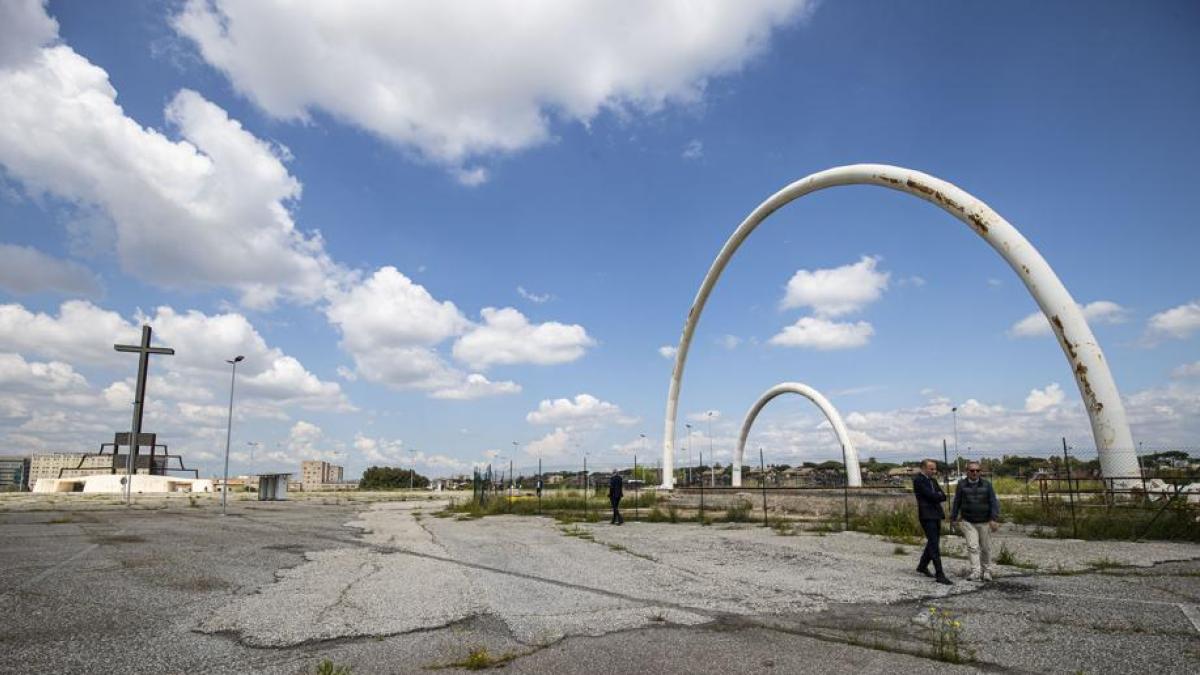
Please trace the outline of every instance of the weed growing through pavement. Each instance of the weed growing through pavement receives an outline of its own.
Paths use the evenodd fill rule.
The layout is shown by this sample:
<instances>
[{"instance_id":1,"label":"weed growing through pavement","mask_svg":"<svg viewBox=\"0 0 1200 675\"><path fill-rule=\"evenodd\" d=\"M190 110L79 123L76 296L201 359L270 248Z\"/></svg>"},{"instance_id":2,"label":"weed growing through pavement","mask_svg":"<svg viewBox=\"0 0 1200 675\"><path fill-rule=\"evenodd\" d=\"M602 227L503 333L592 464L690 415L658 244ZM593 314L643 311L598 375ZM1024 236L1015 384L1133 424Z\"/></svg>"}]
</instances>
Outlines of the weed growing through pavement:
<instances>
[{"instance_id":1,"label":"weed growing through pavement","mask_svg":"<svg viewBox=\"0 0 1200 675\"><path fill-rule=\"evenodd\" d=\"M902 546L898 545L893 548L892 554L898 556L902 556L907 554L907 550Z\"/></svg>"},{"instance_id":2,"label":"weed growing through pavement","mask_svg":"<svg viewBox=\"0 0 1200 675\"><path fill-rule=\"evenodd\" d=\"M594 537L592 533L575 525L560 529L565 536L578 538L587 541L594 541Z\"/></svg>"},{"instance_id":3,"label":"weed growing through pavement","mask_svg":"<svg viewBox=\"0 0 1200 675\"><path fill-rule=\"evenodd\" d=\"M1036 569L1038 565L1019 559L1012 550L1008 548L1007 543L1002 543L998 554L995 559L996 564L1010 566L1026 569Z\"/></svg>"},{"instance_id":4,"label":"weed growing through pavement","mask_svg":"<svg viewBox=\"0 0 1200 675\"><path fill-rule=\"evenodd\" d=\"M962 653L961 646L961 622L951 611L929 606L930 652L931 657L937 660L953 663L962 663L967 660Z\"/></svg>"},{"instance_id":5,"label":"weed growing through pavement","mask_svg":"<svg viewBox=\"0 0 1200 675\"><path fill-rule=\"evenodd\" d=\"M351 675L351 667L345 665L339 666L329 659L323 659L318 665L315 671L317 675Z\"/></svg>"},{"instance_id":6,"label":"weed growing through pavement","mask_svg":"<svg viewBox=\"0 0 1200 675\"><path fill-rule=\"evenodd\" d=\"M461 661L448 664L448 667L460 667L469 670L481 670L496 667L504 664L518 656L513 652L506 652L501 655L491 655L485 647L479 647L471 650L468 656Z\"/></svg>"}]
</instances>

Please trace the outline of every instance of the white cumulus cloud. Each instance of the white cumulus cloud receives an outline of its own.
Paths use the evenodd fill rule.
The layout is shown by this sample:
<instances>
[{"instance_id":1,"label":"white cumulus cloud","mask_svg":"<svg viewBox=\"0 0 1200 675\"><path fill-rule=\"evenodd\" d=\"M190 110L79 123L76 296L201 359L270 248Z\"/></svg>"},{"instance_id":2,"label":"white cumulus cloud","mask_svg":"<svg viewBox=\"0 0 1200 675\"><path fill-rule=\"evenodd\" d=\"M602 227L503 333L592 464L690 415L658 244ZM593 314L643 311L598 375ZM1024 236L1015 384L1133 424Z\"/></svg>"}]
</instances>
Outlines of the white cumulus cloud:
<instances>
[{"instance_id":1,"label":"white cumulus cloud","mask_svg":"<svg viewBox=\"0 0 1200 675\"><path fill-rule=\"evenodd\" d=\"M555 430L538 439L527 444L524 449L526 453L532 456L547 458L561 457L566 454L571 437L569 431L563 428L556 428Z\"/></svg>"},{"instance_id":2,"label":"white cumulus cloud","mask_svg":"<svg viewBox=\"0 0 1200 675\"><path fill-rule=\"evenodd\" d=\"M857 312L867 305L879 299L888 286L890 273L877 270L879 256L863 256L858 262L830 269L798 270L787 283L785 295L780 305L783 309L810 307L818 317L830 318Z\"/></svg>"},{"instance_id":3,"label":"white cumulus cloud","mask_svg":"<svg viewBox=\"0 0 1200 675\"><path fill-rule=\"evenodd\" d=\"M31 194L51 193L86 210L98 210L112 226L117 258L125 272L146 281L170 287L231 287L241 292L245 304L262 308L282 296L311 303L323 295L328 279L341 273L325 254L320 237L297 231L287 206L300 195L300 183L284 168L285 153L249 133L223 110L195 92L181 89L169 102L164 112L168 122L181 138L177 141L128 117L116 101L117 95L105 72L65 45L45 48L23 66L0 71L0 165Z\"/></svg>"},{"instance_id":4,"label":"white cumulus cloud","mask_svg":"<svg viewBox=\"0 0 1200 675\"><path fill-rule=\"evenodd\" d=\"M0 4L0 68L19 67L36 58L42 46L55 40L58 35L58 23L46 14L44 7L44 0L7 0Z\"/></svg>"},{"instance_id":5,"label":"white cumulus cloud","mask_svg":"<svg viewBox=\"0 0 1200 675\"><path fill-rule=\"evenodd\" d=\"M677 351L677 347L673 345L663 345L658 348L657 351L659 355L666 359L672 360L675 358Z\"/></svg>"},{"instance_id":6,"label":"white cumulus cloud","mask_svg":"<svg viewBox=\"0 0 1200 675\"><path fill-rule=\"evenodd\" d=\"M382 267L361 283L331 295L326 312L329 321L342 332L341 346L354 358L356 374L366 380L399 388L413 388L433 390L451 389L464 383L465 375L446 364L433 346L464 331L471 324L451 301L437 301L423 286L417 284L393 267Z\"/></svg>"},{"instance_id":7,"label":"white cumulus cloud","mask_svg":"<svg viewBox=\"0 0 1200 675\"><path fill-rule=\"evenodd\" d=\"M1036 389L1031 390L1025 401L1024 407L1026 412L1035 413L1040 412L1062 403L1065 397L1064 393L1058 383L1052 383L1043 389Z\"/></svg>"},{"instance_id":8,"label":"white cumulus cloud","mask_svg":"<svg viewBox=\"0 0 1200 675\"><path fill-rule=\"evenodd\" d=\"M1200 301L1193 301L1153 315L1148 322L1146 337L1149 342L1156 342L1164 338L1179 339L1185 339L1200 330Z\"/></svg>"},{"instance_id":9,"label":"white cumulus cloud","mask_svg":"<svg viewBox=\"0 0 1200 675\"><path fill-rule=\"evenodd\" d=\"M306 121L319 110L449 167L464 184L486 181L486 170L472 163L488 154L512 152L549 141L554 121L588 122L604 109L626 114L700 101L710 78L736 71L765 48L773 31L802 17L813 4L805 0L771 0L615 3L602 0L500 0L482 3L396 1L358 4L354 10L319 0L190 0L174 18L174 29L194 43L205 60L228 77L234 87L273 117Z\"/></svg>"},{"instance_id":10,"label":"white cumulus cloud","mask_svg":"<svg viewBox=\"0 0 1200 675\"><path fill-rule=\"evenodd\" d=\"M488 396L503 394L515 394L521 391L521 386L511 381L493 382L483 375L476 372L466 376L462 382L456 385L436 390L430 395L434 398L457 400L468 400Z\"/></svg>"},{"instance_id":11,"label":"white cumulus cloud","mask_svg":"<svg viewBox=\"0 0 1200 675\"><path fill-rule=\"evenodd\" d=\"M154 328L154 344L175 348L176 355L152 357L153 385L169 399L194 399L206 397L208 388L220 391L227 383L228 366L225 361L239 354L247 357L239 366L239 386L243 396L275 410L292 405L313 409L352 410L338 384L320 380L293 357L267 344L245 316L235 313L208 315L198 311L178 312L168 306L158 307L153 315L138 315L128 322L115 312L105 310L85 301L69 301L61 305L58 315L31 312L19 304L0 305L0 351L40 355L69 364L135 370L136 358L113 350L113 344L137 344L140 340L140 325L147 323Z\"/></svg>"},{"instance_id":12,"label":"white cumulus cloud","mask_svg":"<svg viewBox=\"0 0 1200 675\"><path fill-rule=\"evenodd\" d=\"M794 324L785 328L769 340L770 344L778 346L810 348L820 350L830 350L854 348L866 345L875 331L869 322L861 321L852 323L831 321L823 318L803 317Z\"/></svg>"},{"instance_id":13,"label":"white cumulus cloud","mask_svg":"<svg viewBox=\"0 0 1200 675\"><path fill-rule=\"evenodd\" d=\"M573 399L562 398L552 400L546 399L541 401L537 409L527 414L526 419L530 424L573 426L594 426L609 422L624 425L632 424L637 420L624 415L618 405L601 400L589 394L584 393L576 395Z\"/></svg>"},{"instance_id":14,"label":"white cumulus cloud","mask_svg":"<svg viewBox=\"0 0 1200 675\"><path fill-rule=\"evenodd\" d=\"M477 325L455 342L452 352L455 358L477 369L484 369L494 365L530 364L547 365L566 363L579 359L595 342L581 325L550 322L532 325L521 312L511 307L499 309L488 307L481 311L483 324Z\"/></svg>"},{"instance_id":15,"label":"white cumulus cloud","mask_svg":"<svg viewBox=\"0 0 1200 675\"><path fill-rule=\"evenodd\" d=\"M1120 324L1127 320L1128 312L1123 306L1111 301L1102 300L1079 306L1088 324ZM1052 335L1051 326L1041 310L1028 315L1013 325L1008 331L1010 336L1017 337L1027 337L1048 336Z\"/></svg>"}]
</instances>

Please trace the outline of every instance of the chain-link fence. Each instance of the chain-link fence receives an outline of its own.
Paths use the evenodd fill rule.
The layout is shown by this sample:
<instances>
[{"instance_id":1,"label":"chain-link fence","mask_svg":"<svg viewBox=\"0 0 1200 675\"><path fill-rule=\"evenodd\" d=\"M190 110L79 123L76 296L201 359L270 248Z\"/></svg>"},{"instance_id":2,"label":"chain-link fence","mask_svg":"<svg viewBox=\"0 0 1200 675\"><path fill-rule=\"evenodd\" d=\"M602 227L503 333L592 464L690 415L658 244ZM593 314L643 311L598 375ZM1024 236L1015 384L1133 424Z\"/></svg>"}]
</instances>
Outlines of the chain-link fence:
<instances>
[{"instance_id":1,"label":"chain-link fence","mask_svg":"<svg viewBox=\"0 0 1200 675\"><path fill-rule=\"evenodd\" d=\"M637 456L581 457L577 465L544 463L519 465L503 458L477 470L469 480L474 508L489 513L548 513L597 521L608 512L608 484L613 473L621 475L624 492L620 507L636 520L759 521L763 524L871 529L880 521L893 522L912 510L912 481L926 455L871 457L860 460L862 487L849 487L842 462L834 461L766 464L766 452L759 450L757 465L743 465L741 487L732 487L732 467L700 461L675 467L674 490L668 495L657 490L663 478L658 462L642 463ZM951 498L969 463L976 462L1001 499L1003 519L1047 536L1132 539L1148 538L1200 540L1200 447L1142 447L1138 453L1139 469L1135 476L1103 476L1095 449L1074 447L1062 441L1043 452L1002 453L938 448L939 478Z\"/></svg>"}]
</instances>

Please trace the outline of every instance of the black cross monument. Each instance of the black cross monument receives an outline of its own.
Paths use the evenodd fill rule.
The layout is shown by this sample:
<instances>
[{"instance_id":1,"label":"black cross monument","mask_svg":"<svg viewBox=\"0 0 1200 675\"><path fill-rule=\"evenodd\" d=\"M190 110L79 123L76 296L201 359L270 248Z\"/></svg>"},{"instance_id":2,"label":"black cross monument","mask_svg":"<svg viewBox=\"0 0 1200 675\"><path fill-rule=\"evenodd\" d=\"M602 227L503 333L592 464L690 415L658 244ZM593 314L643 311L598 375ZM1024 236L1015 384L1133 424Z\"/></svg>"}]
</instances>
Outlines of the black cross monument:
<instances>
[{"instance_id":1,"label":"black cross monument","mask_svg":"<svg viewBox=\"0 0 1200 675\"><path fill-rule=\"evenodd\" d=\"M132 432L130 440L130 450L128 458L126 480L127 503L131 498L131 492L133 477L136 471L136 459L139 449L149 358L149 354L168 355L174 355L174 348L150 347L152 330L150 325L142 325L141 345L114 345L115 350L121 352L132 352L139 353L139 361L132 424Z\"/></svg>"}]
</instances>

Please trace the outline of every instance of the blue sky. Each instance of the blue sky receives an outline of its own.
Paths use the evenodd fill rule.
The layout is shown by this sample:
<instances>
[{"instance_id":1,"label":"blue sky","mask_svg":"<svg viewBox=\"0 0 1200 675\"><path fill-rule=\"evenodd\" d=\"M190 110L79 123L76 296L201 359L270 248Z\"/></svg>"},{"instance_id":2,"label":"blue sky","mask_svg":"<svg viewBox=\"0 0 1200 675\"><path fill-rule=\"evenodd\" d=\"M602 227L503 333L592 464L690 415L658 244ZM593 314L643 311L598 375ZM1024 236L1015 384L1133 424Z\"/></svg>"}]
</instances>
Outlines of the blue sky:
<instances>
[{"instance_id":1,"label":"blue sky","mask_svg":"<svg viewBox=\"0 0 1200 675\"><path fill-rule=\"evenodd\" d=\"M420 470L443 475L518 449L517 464L574 465L585 450L600 463L658 454L671 363L659 349L676 344L688 306L719 247L751 209L785 184L826 167L871 161L914 168L951 181L987 202L1035 244L1088 314L1124 396L1135 439L1149 447L1200 446L1200 276L1193 262L1200 245L1193 204L1200 117L1200 12L1194 3L696 3L683 14L666 3L496 3L484 9L453 3L332 11L320 2L284 10L275 2L99 3L8 2L0 26L0 153L0 362L0 430L8 453L89 449L128 425L133 360L108 353L146 318L179 356L153 363L147 426L210 472L223 451L229 373L222 359L246 352L234 422L234 470L293 469L302 458L323 457L346 465L351 476L370 464L417 463ZM1037 307L1005 263L964 225L924 202L876 188L849 186L809 196L773 215L737 254L710 300L689 359L680 412L697 420L693 447L709 447L706 410L717 411L712 432L717 458L727 458L742 414L768 386L791 379L815 386L841 410L862 456L912 458L932 452L951 431L956 405L962 452L1052 451L1062 436L1079 449L1093 446L1075 384L1055 340L1025 320ZM776 462L833 458L837 444L811 405L783 398L764 411L750 440ZM806 316L820 322L816 342L784 347L770 340ZM813 285L794 297L787 286L797 273Z\"/></svg>"}]
</instances>

